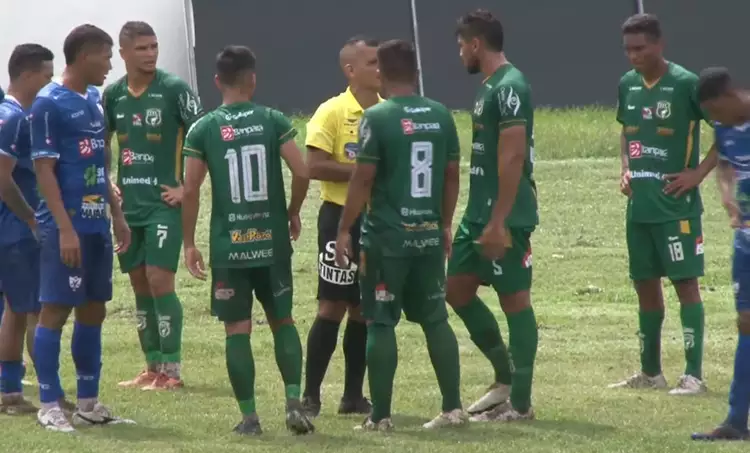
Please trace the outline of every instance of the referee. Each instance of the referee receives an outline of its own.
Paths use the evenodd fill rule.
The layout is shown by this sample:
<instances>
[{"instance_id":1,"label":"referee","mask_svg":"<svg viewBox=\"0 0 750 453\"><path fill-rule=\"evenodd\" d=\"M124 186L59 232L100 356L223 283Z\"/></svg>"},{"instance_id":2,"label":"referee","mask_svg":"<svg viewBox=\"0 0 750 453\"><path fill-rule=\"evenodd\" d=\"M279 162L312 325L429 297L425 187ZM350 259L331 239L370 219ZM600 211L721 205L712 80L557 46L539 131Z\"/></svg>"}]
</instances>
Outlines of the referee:
<instances>
[{"instance_id":1,"label":"referee","mask_svg":"<svg viewBox=\"0 0 750 453\"><path fill-rule=\"evenodd\" d=\"M355 37L346 42L340 53L340 66L348 82L347 90L320 105L307 125L306 145L310 178L321 180L321 205L318 218L318 266L319 274L317 295L319 310L308 336L303 405L309 416L318 416L321 406L320 390L324 376L337 343L339 328L345 314L349 313L343 341L345 364L345 380L343 396L338 410L338 414L369 414L371 407L362 390L366 366L365 354L367 331L359 306L360 300L356 258L348 269L338 268L335 262L335 242L340 215L346 200L348 182L353 170L357 149L359 121L365 109L383 100L378 95L380 84L377 68L377 50L378 42L364 37ZM358 219L351 232L354 256L358 257L360 225Z\"/></svg>"}]
</instances>

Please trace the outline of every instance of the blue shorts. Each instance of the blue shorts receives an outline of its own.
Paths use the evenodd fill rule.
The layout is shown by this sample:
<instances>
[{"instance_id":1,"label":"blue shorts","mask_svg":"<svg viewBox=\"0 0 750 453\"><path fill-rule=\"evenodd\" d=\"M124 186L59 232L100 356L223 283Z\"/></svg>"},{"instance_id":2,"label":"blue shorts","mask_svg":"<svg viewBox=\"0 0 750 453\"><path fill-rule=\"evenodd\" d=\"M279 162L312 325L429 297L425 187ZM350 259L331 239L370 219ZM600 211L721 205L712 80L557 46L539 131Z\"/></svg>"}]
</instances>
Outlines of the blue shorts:
<instances>
[{"instance_id":1,"label":"blue shorts","mask_svg":"<svg viewBox=\"0 0 750 453\"><path fill-rule=\"evenodd\" d=\"M85 234L79 235L82 264L81 268L70 268L63 263L61 258L59 240L59 232L55 229L40 232L41 251L40 282L40 300L42 304L48 303L75 306L81 305L87 302L106 302L112 299L113 246L111 234Z\"/></svg>"},{"instance_id":2,"label":"blue shorts","mask_svg":"<svg viewBox=\"0 0 750 453\"><path fill-rule=\"evenodd\" d=\"M37 313L40 309L39 297L40 251L39 245L35 239L27 239L19 242L0 246L0 281L4 283L1 289L7 299L10 309L14 313Z\"/></svg>"}]
</instances>

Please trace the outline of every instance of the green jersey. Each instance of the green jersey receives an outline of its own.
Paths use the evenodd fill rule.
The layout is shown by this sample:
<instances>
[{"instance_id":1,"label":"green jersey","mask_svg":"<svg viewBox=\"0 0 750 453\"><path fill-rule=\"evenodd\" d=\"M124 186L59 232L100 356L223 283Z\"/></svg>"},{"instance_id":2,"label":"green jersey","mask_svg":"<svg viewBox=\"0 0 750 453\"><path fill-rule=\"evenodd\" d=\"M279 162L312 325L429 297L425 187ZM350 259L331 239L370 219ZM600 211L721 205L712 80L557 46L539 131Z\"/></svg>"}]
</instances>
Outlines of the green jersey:
<instances>
[{"instance_id":1,"label":"green jersey","mask_svg":"<svg viewBox=\"0 0 750 453\"><path fill-rule=\"evenodd\" d=\"M210 261L213 268L251 268L271 265L277 257L288 259L292 252L289 234L287 209L282 169L281 146L296 136L296 130L282 113L269 108L248 102L222 106L207 114L192 126L187 135L184 151L186 156L201 159L206 163L211 182Z\"/></svg>"},{"instance_id":2,"label":"green jersey","mask_svg":"<svg viewBox=\"0 0 750 453\"><path fill-rule=\"evenodd\" d=\"M182 151L185 132L200 116L203 112L198 98L186 83L178 77L157 69L154 79L145 91L136 97L130 92L126 76L108 86L104 92L103 101L108 130L117 136L119 147L117 182L122 192L124 214L129 224L135 226L166 222L180 221L180 210L169 206L162 199L162 184L172 187L178 186L182 178Z\"/></svg>"},{"instance_id":3,"label":"green jersey","mask_svg":"<svg viewBox=\"0 0 750 453\"><path fill-rule=\"evenodd\" d=\"M535 183L533 175L534 149L534 110L531 98L531 89L523 74L511 64L505 64L483 82L475 101L472 117L472 152L471 157L469 198L463 221L485 225L490 219L494 205L497 200L499 187L498 166L498 145L500 133L505 129L515 126L525 127L527 144L526 155L515 201L511 211L506 220L506 227L532 229L539 223Z\"/></svg>"},{"instance_id":4,"label":"green jersey","mask_svg":"<svg viewBox=\"0 0 750 453\"><path fill-rule=\"evenodd\" d=\"M627 141L632 195L628 202L627 217L631 222L660 223L700 216L702 212L702 204L699 191L697 187L679 198L663 192L665 184L664 175L679 172L687 168L696 168L699 162L700 121L704 117L696 97L697 76L679 65L670 62L666 73L652 87L646 84L640 74L633 70L626 73L620 80L618 94L617 121L623 125L623 133Z\"/></svg>"},{"instance_id":5,"label":"green jersey","mask_svg":"<svg viewBox=\"0 0 750 453\"><path fill-rule=\"evenodd\" d=\"M366 110L360 124L357 160L359 164L376 164L376 174L368 210L363 221L362 234L362 243L365 249L372 248L384 256L399 257L443 252L442 217L444 173L449 161L457 161L461 153L455 124L451 112L438 102L415 95L391 98Z\"/></svg>"}]
</instances>

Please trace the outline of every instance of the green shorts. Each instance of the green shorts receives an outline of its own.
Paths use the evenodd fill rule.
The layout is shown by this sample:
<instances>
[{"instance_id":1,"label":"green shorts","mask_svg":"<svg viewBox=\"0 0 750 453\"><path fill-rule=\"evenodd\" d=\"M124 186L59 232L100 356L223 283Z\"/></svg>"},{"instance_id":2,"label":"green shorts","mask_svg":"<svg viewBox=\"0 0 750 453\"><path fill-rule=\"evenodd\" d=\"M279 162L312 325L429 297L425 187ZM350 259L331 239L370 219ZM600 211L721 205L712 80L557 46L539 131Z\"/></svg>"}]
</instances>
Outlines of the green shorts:
<instances>
[{"instance_id":1,"label":"green shorts","mask_svg":"<svg viewBox=\"0 0 750 453\"><path fill-rule=\"evenodd\" d=\"M272 319L279 320L292 317L293 283L292 285L291 259L287 258L270 266L250 268L211 268L212 280L211 306L212 314L224 323L234 323L251 319L253 300L253 292L260 302L267 316Z\"/></svg>"},{"instance_id":2,"label":"green shorts","mask_svg":"<svg viewBox=\"0 0 750 453\"><path fill-rule=\"evenodd\" d=\"M696 278L704 275L704 253L701 218L694 218L663 223L644 223L626 222L626 230L629 259L630 278L635 281L661 278L666 277L674 281Z\"/></svg>"},{"instance_id":3,"label":"green shorts","mask_svg":"<svg viewBox=\"0 0 750 453\"><path fill-rule=\"evenodd\" d=\"M476 242L484 231L485 225L463 222L459 226L454 238L452 248L452 254L448 264L448 276L468 274L477 275L481 280L483 285L491 286L498 295L508 295L530 290L532 282L532 255L530 239L531 233L529 229L509 228L512 243L506 252L503 258L493 261L488 260L482 256L480 247Z\"/></svg>"},{"instance_id":4,"label":"green shorts","mask_svg":"<svg viewBox=\"0 0 750 453\"><path fill-rule=\"evenodd\" d=\"M422 324L429 324L447 319L448 315L445 300L445 267L443 253L408 257L382 257L377 252L361 251L359 269L362 313L366 320L378 324L395 326L400 321L402 309L408 321Z\"/></svg>"},{"instance_id":5,"label":"green shorts","mask_svg":"<svg viewBox=\"0 0 750 453\"><path fill-rule=\"evenodd\" d=\"M171 222L157 223L140 226L131 226L131 243L127 251L118 257L122 273L127 273L143 265L154 266L173 272L177 271L182 243L182 226L179 221Z\"/></svg>"}]
</instances>

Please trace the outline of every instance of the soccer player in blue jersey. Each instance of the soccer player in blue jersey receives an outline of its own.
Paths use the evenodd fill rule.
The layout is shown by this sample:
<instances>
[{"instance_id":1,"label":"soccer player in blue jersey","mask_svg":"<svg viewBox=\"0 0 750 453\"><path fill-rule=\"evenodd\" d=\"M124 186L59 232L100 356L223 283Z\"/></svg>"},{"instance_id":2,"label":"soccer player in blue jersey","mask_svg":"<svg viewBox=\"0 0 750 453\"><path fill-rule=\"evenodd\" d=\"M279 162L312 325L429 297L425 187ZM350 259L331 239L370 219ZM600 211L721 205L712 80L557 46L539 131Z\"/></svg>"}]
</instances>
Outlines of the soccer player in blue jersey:
<instances>
[{"instance_id":1,"label":"soccer player in blue jersey","mask_svg":"<svg viewBox=\"0 0 750 453\"><path fill-rule=\"evenodd\" d=\"M10 83L8 94L0 105L0 231L0 281L5 282L4 287L8 308L3 317L0 327L0 412L12 415L36 412L36 408L22 396L23 364L22 360L24 340L28 318L35 322L39 308L39 247L36 238L36 228L35 211L39 204L35 177L30 154L31 150L27 112L39 90L50 82L53 72L53 52L39 44L23 44L16 47L12 53L8 64Z\"/></svg>"},{"instance_id":2,"label":"soccer player in blue jersey","mask_svg":"<svg viewBox=\"0 0 750 453\"><path fill-rule=\"evenodd\" d=\"M51 431L70 432L75 430L58 404L62 391L59 374L59 360L62 329L74 307L75 319L71 348L77 376L77 406L72 418L73 424L102 425L134 422L114 416L110 410L98 401L102 349L101 336L106 310L104 304L112 298L113 250L109 216L111 210L112 227L117 241L115 252L124 252L130 244L130 233L120 207L112 193L108 177L110 160L105 145L105 122L99 92L94 86L102 86L111 66L113 40L106 32L92 25L77 26L66 38L63 47L66 65L61 84L53 82L42 88L32 106L30 119L31 129L32 157L42 201L37 216L41 252L40 291L41 313L35 336L35 365L40 388L41 408L37 415L39 424Z\"/></svg>"},{"instance_id":3,"label":"soccer player in blue jersey","mask_svg":"<svg viewBox=\"0 0 750 453\"><path fill-rule=\"evenodd\" d=\"M708 68L701 72L698 87L698 99L702 107L716 123L715 130L715 141L719 154L719 163L717 167L717 176L722 202L730 218L731 225L735 230L732 276L738 319L737 323L739 335L734 364L734 374L729 396L729 412L726 420L711 432L692 434L693 440L750 440L748 429L748 412L750 408L750 91L741 90L734 86L727 68Z\"/></svg>"}]
</instances>

